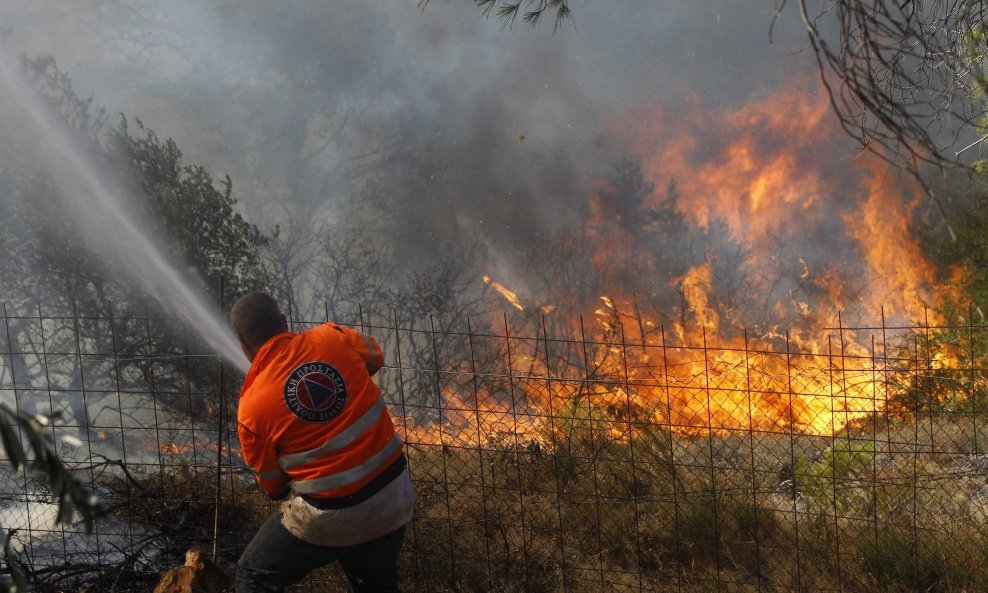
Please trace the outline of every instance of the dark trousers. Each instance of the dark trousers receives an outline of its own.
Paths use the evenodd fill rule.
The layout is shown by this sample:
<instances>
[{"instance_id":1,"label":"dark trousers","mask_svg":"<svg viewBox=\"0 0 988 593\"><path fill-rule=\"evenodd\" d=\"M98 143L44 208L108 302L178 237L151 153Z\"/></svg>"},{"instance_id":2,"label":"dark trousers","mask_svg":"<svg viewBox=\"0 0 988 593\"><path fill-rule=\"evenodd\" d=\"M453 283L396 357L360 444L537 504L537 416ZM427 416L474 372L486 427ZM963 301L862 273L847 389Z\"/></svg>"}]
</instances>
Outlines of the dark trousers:
<instances>
[{"instance_id":1,"label":"dark trousers","mask_svg":"<svg viewBox=\"0 0 988 593\"><path fill-rule=\"evenodd\" d=\"M283 527L280 512L271 516L259 530L242 555L237 566L236 593L279 593L290 585L299 581L311 571L334 561L339 561L345 574L352 593L399 593L397 581L397 562L404 535L405 527L369 542L347 547L328 547L311 544L297 538Z\"/></svg>"}]
</instances>

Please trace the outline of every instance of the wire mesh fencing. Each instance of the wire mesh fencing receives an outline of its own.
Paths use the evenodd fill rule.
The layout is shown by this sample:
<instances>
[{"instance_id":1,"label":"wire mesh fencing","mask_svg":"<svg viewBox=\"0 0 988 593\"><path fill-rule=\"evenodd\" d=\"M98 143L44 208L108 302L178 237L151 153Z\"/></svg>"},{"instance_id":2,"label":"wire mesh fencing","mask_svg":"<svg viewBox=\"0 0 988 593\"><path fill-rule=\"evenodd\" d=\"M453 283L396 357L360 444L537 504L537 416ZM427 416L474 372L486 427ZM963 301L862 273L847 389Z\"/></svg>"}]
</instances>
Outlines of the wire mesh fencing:
<instances>
[{"instance_id":1,"label":"wire mesh fencing","mask_svg":"<svg viewBox=\"0 0 988 593\"><path fill-rule=\"evenodd\" d=\"M404 319L394 311L340 320L377 339L388 361L376 378L403 439L419 501L402 553L402 584L407 591L607 592L612 591L970 591L988 588L988 540L982 534L988 511L988 483L984 407L987 337L984 325L832 328L792 335L682 335L606 319L564 327L540 317L485 320ZM43 480L0 467L0 518L10 554L38 587L144 590L194 546L208 551L229 574L257 526L274 510L242 463L236 437L236 400L242 377L222 364L194 335L141 309L11 311L5 305L0 330L0 398L18 414L48 419L45 429L66 464L103 500L105 512L91 535L75 524L54 524L57 504ZM298 587L301 591L343 586L332 574L319 573ZM292 322L295 332L319 324L318 320Z\"/></svg>"}]
</instances>

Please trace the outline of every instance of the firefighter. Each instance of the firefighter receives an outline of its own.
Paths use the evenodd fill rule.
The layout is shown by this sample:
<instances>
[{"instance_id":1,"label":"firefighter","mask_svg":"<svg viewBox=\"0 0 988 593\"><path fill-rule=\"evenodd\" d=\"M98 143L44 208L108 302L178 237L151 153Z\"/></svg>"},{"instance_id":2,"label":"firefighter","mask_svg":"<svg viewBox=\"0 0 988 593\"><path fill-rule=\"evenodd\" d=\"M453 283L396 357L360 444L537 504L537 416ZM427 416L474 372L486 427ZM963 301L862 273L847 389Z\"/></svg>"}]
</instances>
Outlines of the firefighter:
<instances>
[{"instance_id":1,"label":"firefighter","mask_svg":"<svg viewBox=\"0 0 988 593\"><path fill-rule=\"evenodd\" d=\"M238 430L244 458L260 485L272 499L284 501L253 538L237 564L236 593L280 592L320 566L339 560L352 592L397 592L397 562L406 524L411 520L415 496L409 477L402 444L372 376L383 366L382 350L371 337L332 322L298 334L288 331L287 321L274 299L264 293L251 293L236 301L231 313L232 327L251 364L241 392L238 410Z\"/></svg>"}]
</instances>

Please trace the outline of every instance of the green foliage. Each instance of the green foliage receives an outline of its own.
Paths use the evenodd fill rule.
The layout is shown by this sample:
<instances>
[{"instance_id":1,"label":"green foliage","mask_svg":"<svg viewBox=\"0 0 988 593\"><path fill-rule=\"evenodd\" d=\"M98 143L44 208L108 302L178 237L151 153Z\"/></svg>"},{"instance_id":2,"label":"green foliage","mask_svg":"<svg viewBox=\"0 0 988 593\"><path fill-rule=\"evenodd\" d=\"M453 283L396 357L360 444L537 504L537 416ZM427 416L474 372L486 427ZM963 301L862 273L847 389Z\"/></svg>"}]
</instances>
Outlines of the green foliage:
<instances>
[{"instance_id":1,"label":"green foliage","mask_svg":"<svg viewBox=\"0 0 988 593\"><path fill-rule=\"evenodd\" d=\"M120 376L147 380L154 371L167 405L205 409L209 402L169 396L161 377L172 377L196 391L214 392L217 365L210 359L167 358L153 362L132 355L150 348L165 352L185 352L191 348L183 325L163 322L152 328L141 318L158 316L164 312L139 278L119 273L108 258L94 255L81 227L70 215L38 216L38 212L65 212L57 185L47 175L19 162L34 154L28 149L22 155L14 144L0 154L0 166L15 173L0 180L3 192L17 198L0 202L0 251L6 255L0 274L3 299L14 311L36 310L42 305L48 314L77 317L79 338L83 344L110 345L120 357ZM216 181L204 167L185 162L181 151L173 140L162 138L138 122L134 127L125 118L113 129L105 129L103 111L93 105L92 99L79 96L71 82L50 57L23 60L36 92L71 134L88 159L109 176L126 203L120 205L141 220L186 283L211 297L218 310L248 290L268 288L268 275L261 256L268 239L240 213L230 177ZM10 340L19 346L10 356L26 376L44 372L40 365L31 365L15 351L33 349L29 323L14 320L9 327ZM47 338L50 351L72 351L68 334ZM82 375L102 371L97 361L81 358L76 362ZM83 418L86 411L77 405L72 416ZM150 333L146 340L120 339ZM98 319L112 317L112 323Z\"/></svg>"},{"instance_id":2,"label":"green foliage","mask_svg":"<svg viewBox=\"0 0 988 593\"><path fill-rule=\"evenodd\" d=\"M983 72L988 56L986 52L986 30L984 24L973 24L962 33L961 44L964 65L973 72ZM979 136L979 143L983 143L986 139L984 131L988 125L988 112L985 108L985 102L988 98L988 79L980 74L972 78L970 91L971 101L979 106L980 112L972 131L976 132ZM974 163L974 171L983 175L985 171L984 162L979 160Z\"/></svg>"},{"instance_id":3,"label":"green foliage","mask_svg":"<svg viewBox=\"0 0 988 593\"><path fill-rule=\"evenodd\" d=\"M99 499L85 488L63 464L56 453L49 426L52 419L38 415L29 417L18 414L0 403L0 440L7 458L15 471L35 473L46 476L49 490L59 500L56 521L63 524L71 524L77 512L82 520L87 532L92 532L96 520L102 511ZM8 533L4 548L5 561L11 572L11 581L0 580L0 593L15 593L29 590L23 573L9 548L11 533ZM27 441L27 449L22 443L22 438Z\"/></svg>"},{"instance_id":4,"label":"green foliage","mask_svg":"<svg viewBox=\"0 0 988 593\"><path fill-rule=\"evenodd\" d=\"M172 139L162 139L138 120L134 135L125 116L117 126L106 130L104 111L77 94L67 74L59 70L51 56L21 60L35 90L93 161L116 173L115 178L133 191L126 192L131 201L124 206L143 216L149 230L179 269L189 269L216 302L229 302L249 289L266 287L269 280L260 256L269 239L238 212L231 179L226 177L217 183L203 166L185 163L180 149ZM111 299L116 307L142 306L145 298L139 287L110 273L83 248L84 242L66 217L36 217L37 209L57 208L56 187L48 179L29 179L8 191L23 193L34 207L22 215L23 221L3 221L7 224L29 224L32 231L22 238L30 243L23 249L24 259L9 262L16 278L31 277L48 270L40 295L47 301L58 301L63 291L82 305L88 300L103 306ZM226 287L226 294L219 294L221 278ZM59 282L51 282L50 274L55 272Z\"/></svg>"},{"instance_id":5,"label":"green foliage","mask_svg":"<svg viewBox=\"0 0 988 593\"><path fill-rule=\"evenodd\" d=\"M876 458L876 446L874 441L853 442L838 440L829 448L822 452L820 460L799 459L794 470L794 477L810 511L816 513L845 512L854 499L848 493L853 490L855 477L872 468Z\"/></svg>"},{"instance_id":6,"label":"green foliage","mask_svg":"<svg viewBox=\"0 0 988 593\"><path fill-rule=\"evenodd\" d=\"M227 303L250 289L266 286L268 280L261 262L261 250L269 241L256 226L250 223L236 210L237 201L233 196L233 182L227 175L218 186L203 166L184 163L178 145L170 138L163 140L137 120L138 134L131 135L126 118L111 133L115 149L131 170L133 182L138 188L151 230L165 245L166 250L195 271L209 292ZM221 279L225 285L225 294L219 295Z\"/></svg>"},{"instance_id":7,"label":"green foliage","mask_svg":"<svg viewBox=\"0 0 988 593\"><path fill-rule=\"evenodd\" d=\"M923 227L924 250L943 272L937 287L936 322L933 327L915 330L896 355L905 381L895 385L893 403L910 412L963 411L978 413L985 411L988 404L985 382L988 365L988 336L985 313L988 308L988 187L983 176L951 178L940 191L949 195L954 208L948 221L950 229L928 224Z\"/></svg>"},{"instance_id":8,"label":"green foliage","mask_svg":"<svg viewBox=\"0 0 988 593\"><path fill-rule=\"evenodd\" d=\"M59 70L53 56L39 56L33 59L21 55L21 67L35 90L46 102L51 110L73 134L77 140L96 148L100 147L100 137L106 121L105 109L94 104L93 97L82 98L76 93L71 80L67 73Z\"/></svg>"},{"instance_id":9,"label":"green foliage","mask_svg":"<svg viewBox=\"0 0 988 593\"><path fill-rule=\"evenodd\" d=\"M57 519L60 523L70 523L78 510L88 532L93 530L94 522L100 511L98 499L92 494L71 474L58 457L48 427L51 422L50 418L38 415L30 417L20 415L0 403L0 439L7 457L15 471L35 472L47 476L49 489L59 500ZM23 446L17 429L27 441L28 449Z\"/></svg>"},{"instance_id":10,"label":"green foliage","mask_svg":"<svg viewBox=\"0 0 988 593\"><path fill-rule=\"evenodd\" d=\"M978 322L984 323L984 312L988 307L988 184L983 176L958 175L947 179L944 186L937 189L941 193L948 195L953 206L946 219L950 229L927 223L922 226L925 251L945 273L944 283L956 289L953 293L948 293L947 307L952 307L957 315L964 316L970 311L976 313ZM985 164L981 162L977 167L984 168Z\"/></svg>"}]
</instances>

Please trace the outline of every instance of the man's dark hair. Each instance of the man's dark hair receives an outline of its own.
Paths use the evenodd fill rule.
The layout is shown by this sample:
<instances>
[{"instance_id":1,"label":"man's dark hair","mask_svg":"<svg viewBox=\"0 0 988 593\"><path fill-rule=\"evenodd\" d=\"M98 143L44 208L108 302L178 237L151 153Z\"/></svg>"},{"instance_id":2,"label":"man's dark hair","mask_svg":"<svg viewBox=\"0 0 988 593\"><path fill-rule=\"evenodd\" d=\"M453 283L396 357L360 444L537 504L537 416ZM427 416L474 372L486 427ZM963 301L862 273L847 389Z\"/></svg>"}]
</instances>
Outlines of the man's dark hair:
<instances>
[{"instance_id":1,"label":"man's dark hair","mask_svg":"<svg viewBox=\"0 0 988 593\"><path fill-rule=\"evenodd\" d=\"M273 336L287 330L286 322L275 300L270 296L264 293L254 292L241 297L233 306L230 317L234 332L244 340L253 348L258 348Z\"/></svg>"}]
</instances>

